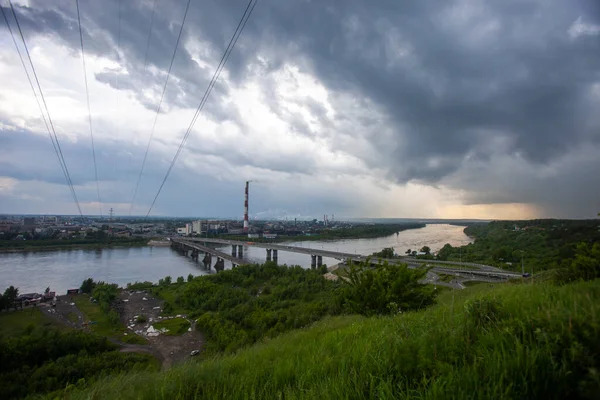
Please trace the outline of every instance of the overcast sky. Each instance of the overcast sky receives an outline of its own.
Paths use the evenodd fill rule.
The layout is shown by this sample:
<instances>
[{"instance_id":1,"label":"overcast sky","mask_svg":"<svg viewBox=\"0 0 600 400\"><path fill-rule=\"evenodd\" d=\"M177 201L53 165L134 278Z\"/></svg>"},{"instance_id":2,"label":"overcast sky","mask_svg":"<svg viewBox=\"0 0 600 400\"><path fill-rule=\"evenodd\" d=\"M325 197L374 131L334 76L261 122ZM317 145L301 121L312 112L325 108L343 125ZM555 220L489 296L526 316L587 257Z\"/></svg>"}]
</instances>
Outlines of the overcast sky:
<instances>
[{"instance_id":1,"label":"overcast sky","mask_svg":"<svg viewBox=\"0 0 600 400\"><path fill-rule=\"evenodd\" d=\"M244 180L251 180L250 214L255 217L301 217L331 215L350 217L515 218L554 217L593 218L600 209L600 2L595 0L413 1L260 0L161 194L151 215L242 217ZM97 199L75 0L13 0L84 215L112 209L127 216L187 0L157 0L151 34L150 25L154 0L80 0L101 203ZM0 213L78 213L4 20L0 18ZM246 5L246 0L192 0L132 214L146 213ZM6 0L0 0L14 32L17 28Z\"/></svg>"}]
</instances>

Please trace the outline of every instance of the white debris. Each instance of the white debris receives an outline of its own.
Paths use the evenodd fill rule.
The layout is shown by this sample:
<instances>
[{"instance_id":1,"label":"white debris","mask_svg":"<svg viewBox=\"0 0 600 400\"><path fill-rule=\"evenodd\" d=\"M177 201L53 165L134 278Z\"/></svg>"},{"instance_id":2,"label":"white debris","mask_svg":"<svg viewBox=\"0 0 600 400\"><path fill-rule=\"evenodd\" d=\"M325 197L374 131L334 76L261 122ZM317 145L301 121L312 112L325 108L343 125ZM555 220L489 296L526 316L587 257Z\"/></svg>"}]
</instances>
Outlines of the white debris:
<instances>
[{"instance_id":1,"label":"white debris","mask_svg":"<svg viewBox=\"0 0 600 400\"><path fill-rule=\"evenodd\" d=\"M138 317L138 315L135 315L133 318L133 320L136 320Z\"/></svg>"},{"instance_id":2,"label":"white debris","mask_svg":"<svg viewBox=\"0 0 600 400\"><path fill-rule=\"evenodd\" d=\"M152 337L156 337L160 335L160 333L158 332L154 332L152 333L148 333L147 336Z\"/></svg>"},{"instance_id":3,"label":"white debris","mask_svg":"<svg viewBox=\"0 0 600 400\"><path fill-rule=\"evenodd\" d=\"M128 302L129 300L128 299L124 299L123 302Z\"/></svg>"},{"instance_id":4,"label":"white debris","mask_svg":"<svg viewBox=\"0 0 600 400\"><path fill-rule=\"evenodd\" d=\"M151 325L151 327L150 325L147 329L147 333L153 333L158 331Z\"/></svg>"},{"instance_id":5,"label":"white debris","mask_svg":"<svg viewBox=\"0 0 600 400\"><path fill-rule=\"evenodd\" d=\"M142 300L144 300L144 301L148 299L145 297L143 297Z\"/></svg>"},{"instance_id":6,"label":"white debris","mask_svg":"<svg viewBox=\"0 0 600 400\"><path fill-rule=\"evenodd\" d=\"M153 307L154 310L162 308L159 306L155 306L157 307Z\"/></svg>"},{"instance_id":7,"label":"white debris","mask_svg":"<svg viewBox=\"0 0 600 400\"><path fill-rule=\"evenodd\" d=\"M125 332L124 335L125 336L129 335Z\"/></svg>"},{"instance_id":8,"label":"white debris","mask_svg":"<svg viewBox=\"0 0 600 400\"><path fill-rule=\"evenodd\" d=\"M189 329L188 327L188 332L191 332L192 330L191 326Z\"/></svg>"},{"instance_id":9,"label":"white debris","mask_svg":"<svg viewBox=\"0 0 600 400\"><path fill-rule=\"evenodd\" d=\"M75 303L73 302L69 304L72 306L75 306Z\"/></svg>"}]
</instances>

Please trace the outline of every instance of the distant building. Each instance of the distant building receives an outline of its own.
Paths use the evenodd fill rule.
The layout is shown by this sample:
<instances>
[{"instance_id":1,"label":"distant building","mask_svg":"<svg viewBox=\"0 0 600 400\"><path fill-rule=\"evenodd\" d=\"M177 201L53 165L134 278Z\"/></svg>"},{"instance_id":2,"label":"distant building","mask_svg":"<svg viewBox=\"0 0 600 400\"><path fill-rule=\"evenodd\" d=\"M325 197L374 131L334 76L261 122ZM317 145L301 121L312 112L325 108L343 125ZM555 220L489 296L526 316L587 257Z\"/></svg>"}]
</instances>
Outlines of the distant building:
<instances>
[{"instance_id":1,"label":"distant building","mask_svg":"<svg viewBox=\"0 0 600 400\"><path fill-rule=\"evenodd\" d=\"M259 238L260 236L259 234L255 233L249 233L248 236L248 238Z\"/></svg>"},{"instance_id":2,"label":"distant building","mask_svg":"<svg viewBox=\"0 0 600 400\"><path fill-rule=\"evenodd\" d=\"M190 235L192 232L192 225L190 224L186 224L185 227L181 227L177 228L177 233L183 235Z\"/></svg>"},{"instance_id":3,"label":"distant building","mask_svg":"<svg viewBox=\"0 0 600 400\"><path fill-rule=\"evenodd\" d=\"M268 239L276 239L278 235L275 233L264 233L263 236L263 238Z\"/></svg>"},{"instance_id":4,"label":"distant building","mask_svg":"<svg viewBox=\"0 0 600 400\"><path fill-rule=\"evenodd\" d=\"M36 219L32 217L25 217L23 220L23 224L25 229L31 229L35 227L36 223Z\"/></svg>"}]
</instances>

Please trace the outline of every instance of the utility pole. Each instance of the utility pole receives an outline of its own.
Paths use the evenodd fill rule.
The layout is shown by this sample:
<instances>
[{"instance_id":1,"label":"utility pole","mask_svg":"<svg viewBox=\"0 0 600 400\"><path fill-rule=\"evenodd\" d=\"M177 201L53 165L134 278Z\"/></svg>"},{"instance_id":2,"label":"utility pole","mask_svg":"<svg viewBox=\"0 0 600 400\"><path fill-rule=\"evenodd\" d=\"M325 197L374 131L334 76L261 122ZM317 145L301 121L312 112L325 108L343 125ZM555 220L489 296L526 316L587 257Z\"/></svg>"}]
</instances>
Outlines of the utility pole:
<instances>
[{"instance_id":1,"label":"utility pole","mask_svg":"<svg viewBox=\"0 0 600 400\"><path fill-rule=\"evenodd\" d=\"M113 208L111 207L109 211L109 220L112 221L113 219Z\"/></svg>"},{"instance_id":2,"label":"utility pole","mask_svg":"<svg viewBox=\"0 0 600 400\"><path fill-rule=\"evenodd\" d=\"M522 276L526 275L525 274L524 269L524 263L523 259L524 251L520 251L522 252Z\"/></svg>"}]
</instances>

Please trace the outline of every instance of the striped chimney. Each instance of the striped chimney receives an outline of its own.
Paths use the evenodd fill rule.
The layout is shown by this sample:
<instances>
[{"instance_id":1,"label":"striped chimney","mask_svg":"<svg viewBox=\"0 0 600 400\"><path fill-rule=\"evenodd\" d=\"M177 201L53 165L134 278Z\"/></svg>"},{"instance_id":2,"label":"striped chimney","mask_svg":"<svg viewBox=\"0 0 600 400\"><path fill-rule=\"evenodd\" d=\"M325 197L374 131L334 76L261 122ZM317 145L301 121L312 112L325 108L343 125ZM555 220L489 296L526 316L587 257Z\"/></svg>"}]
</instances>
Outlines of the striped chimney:
<instances>
[{"instance_id":1,"label":"striped chimney","mask_svg":"<svg viewBox=\"0 0 600 400\"><path fill-rule=\"evenodd\" d=\"M249 230L248 206L249 192L249 181L246 181L245 187L245 191L244 212L243 232L248 232Z\"/></svg>"}]
</instances>

